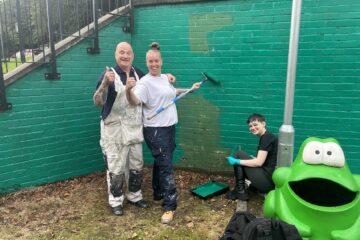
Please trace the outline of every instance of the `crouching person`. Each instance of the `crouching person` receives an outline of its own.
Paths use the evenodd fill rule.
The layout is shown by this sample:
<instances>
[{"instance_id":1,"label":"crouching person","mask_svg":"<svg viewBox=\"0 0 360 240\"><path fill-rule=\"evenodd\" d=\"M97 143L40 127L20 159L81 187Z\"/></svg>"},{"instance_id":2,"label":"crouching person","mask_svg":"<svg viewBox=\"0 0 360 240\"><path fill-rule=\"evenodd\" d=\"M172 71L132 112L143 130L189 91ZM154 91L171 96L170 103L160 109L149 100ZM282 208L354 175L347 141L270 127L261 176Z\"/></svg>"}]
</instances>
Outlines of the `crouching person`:
<instances>
[{"instance_id":1,"label":"crouching person","mask_svg":"<svg viewBox=\"0 0 360 240\"><path fill-rule=\"evenodd\" d=\"M259 141L256 157L252 157L243 151L235 152L233 155L226 158L229 164L233 166L235 179L235 186L234 190L227 193L226 197L231 200L248 200L248 194L245 185L245 179L248 179L251 183L250 187L264 194L275 188L272 178L272 174L275 169L277 161L277 156L278 140L275 135L267 131L264 115L254 113L248 117L247 122L250 132L260 138Z\"/></svg>"}]
</instances>

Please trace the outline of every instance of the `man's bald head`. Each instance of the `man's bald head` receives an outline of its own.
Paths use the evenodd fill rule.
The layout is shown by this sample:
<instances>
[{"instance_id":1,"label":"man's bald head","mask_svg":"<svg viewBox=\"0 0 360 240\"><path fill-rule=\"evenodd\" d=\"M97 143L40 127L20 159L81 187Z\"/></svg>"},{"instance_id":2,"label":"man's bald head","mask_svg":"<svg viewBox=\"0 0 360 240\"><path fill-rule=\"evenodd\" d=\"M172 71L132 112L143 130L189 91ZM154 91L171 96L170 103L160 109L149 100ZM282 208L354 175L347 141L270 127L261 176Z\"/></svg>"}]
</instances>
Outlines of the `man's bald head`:
<instances>
[{"instance_id":1,"label":"man's bald head","mask_svg":"<svg viewBox=\"0 0 360 240\"><path fill-rule=\"evenodd\" d=\"M132 47L128 42L120 42L117 46L115 50L115 58L118 65L123 71L128 72L130 71L134 59L134 55Z\"/></svg>"}]
</instances>

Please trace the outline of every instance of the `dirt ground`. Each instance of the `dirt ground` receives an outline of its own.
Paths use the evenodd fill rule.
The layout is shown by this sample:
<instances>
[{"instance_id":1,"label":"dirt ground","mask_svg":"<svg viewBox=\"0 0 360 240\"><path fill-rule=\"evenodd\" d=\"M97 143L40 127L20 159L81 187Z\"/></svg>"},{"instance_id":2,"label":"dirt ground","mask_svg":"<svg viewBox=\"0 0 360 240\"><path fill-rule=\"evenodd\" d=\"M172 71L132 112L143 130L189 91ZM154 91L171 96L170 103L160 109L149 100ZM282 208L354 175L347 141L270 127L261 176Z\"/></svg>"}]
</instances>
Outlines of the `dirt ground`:
<instances>
[{"instance_id":1,"label":"dirt ground","mask_svg":"<svg viewBox=\"0 0 360 240\"><path fill-rule=\"evenodd\" d=\"M219 181L233 186L233 180L231 176L209 175L181 170L175 170L177 187L179 195L178 204L174 219L169 225L160 224L160 218L162 214L161 203L152 201L151 176L151 168L145 168L143 187L143 195L150 205L150 209L139 209L132 205L124 203L125 215L120 217L113 216L107 203L105 172L100 172L89 175L8 194L0 197L0 239L97 239L213 239L219 239L236 208L236 201L228 201L223 194L204 200L192 194L191 189L210 180ZM255 193L250 193L250 199L248 203L248 211L257 216L262 216L262 210L263 198Z\"/></svg>"}]
</instances>

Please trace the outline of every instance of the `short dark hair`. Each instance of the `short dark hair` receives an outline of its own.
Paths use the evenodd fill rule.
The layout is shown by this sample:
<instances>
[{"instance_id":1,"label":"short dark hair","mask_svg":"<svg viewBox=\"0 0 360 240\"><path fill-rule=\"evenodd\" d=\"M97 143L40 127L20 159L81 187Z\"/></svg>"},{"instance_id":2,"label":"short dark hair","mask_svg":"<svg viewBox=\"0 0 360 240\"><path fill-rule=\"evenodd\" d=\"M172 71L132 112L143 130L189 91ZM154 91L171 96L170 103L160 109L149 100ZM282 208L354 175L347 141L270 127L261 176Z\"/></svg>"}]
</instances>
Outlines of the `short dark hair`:
<instances>
[{"instance_id":1,"label":"short dark hair","mask_svg":"<svg viewBox=\"0 0 360 240\"><path fill-rule=\"evenodd\" d=\"M250 115L247 120L247 124L248 124L253 121L257 121L256 120L260 122L265 122L265 117L263 115L256 113L254 113Z\"/></svg>"}]
</instances>

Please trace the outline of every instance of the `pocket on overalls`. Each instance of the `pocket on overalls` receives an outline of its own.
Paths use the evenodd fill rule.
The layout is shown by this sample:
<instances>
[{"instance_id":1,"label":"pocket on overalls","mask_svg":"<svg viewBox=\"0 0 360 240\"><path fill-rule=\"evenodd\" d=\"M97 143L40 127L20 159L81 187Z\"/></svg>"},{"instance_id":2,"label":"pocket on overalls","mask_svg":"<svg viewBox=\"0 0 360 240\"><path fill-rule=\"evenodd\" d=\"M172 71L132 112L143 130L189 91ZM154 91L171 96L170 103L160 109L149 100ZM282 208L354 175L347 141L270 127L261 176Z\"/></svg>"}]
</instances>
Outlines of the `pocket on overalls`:
<instances>
[{"instance_id":1,"label":"pocket on overalls","mask_svg":"<svg viewBox=\"0 0 360 240\"><path fill-rule=\"evenodd\" d=\"M123 145L128 145L142 142L144 138L143 135L143 129L142 125L136 125L122 124L121 127L121 141Z\"/></svg>"}]
</instances>

